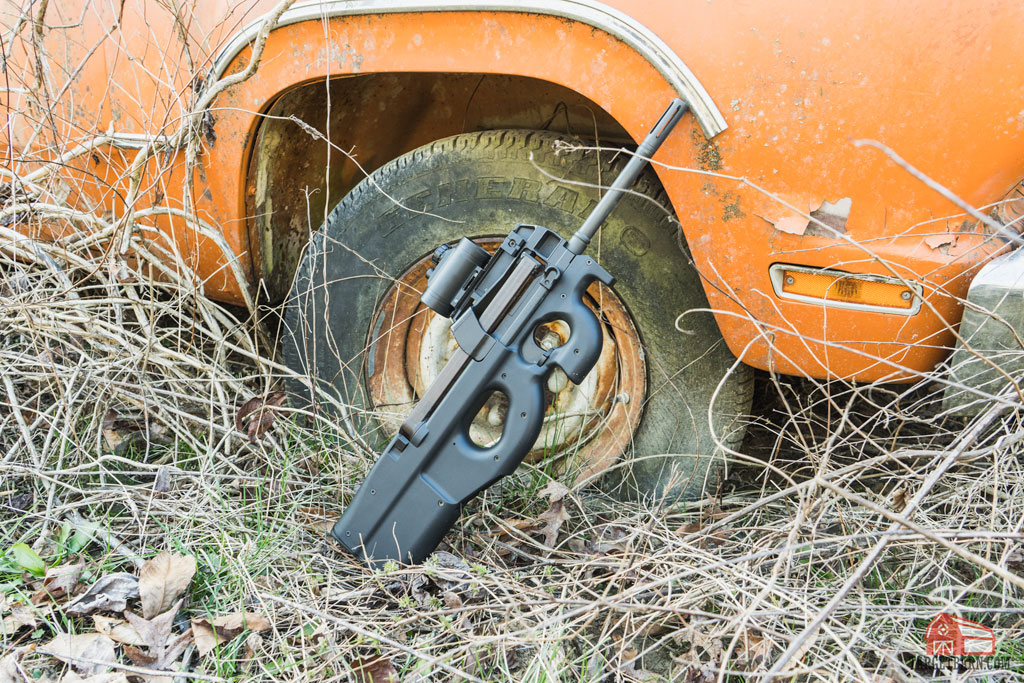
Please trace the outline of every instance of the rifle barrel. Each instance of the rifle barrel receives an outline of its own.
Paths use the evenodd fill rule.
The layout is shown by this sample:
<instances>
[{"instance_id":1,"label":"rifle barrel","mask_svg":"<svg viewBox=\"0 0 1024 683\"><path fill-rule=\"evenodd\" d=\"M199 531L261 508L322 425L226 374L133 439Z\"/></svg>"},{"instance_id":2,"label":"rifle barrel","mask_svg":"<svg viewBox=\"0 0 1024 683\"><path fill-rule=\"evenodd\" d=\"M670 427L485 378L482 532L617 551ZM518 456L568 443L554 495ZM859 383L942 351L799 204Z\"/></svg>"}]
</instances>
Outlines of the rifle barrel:
<instances>
[{"instance_id":1,"label":"rifle barrel","mask_svg":"<svg viewBox=\"0 0 1024 683\"><path fill-rule=\"evenodd\" d=\"M614 208L623 194L634 182L649 161L687 110L688 106L683 100L675 98L637 149L634 155L603 196L583 224L571 238L568 247L573 254L581 254L586 248L592 238Z\"/></svg>"}]
</instances>

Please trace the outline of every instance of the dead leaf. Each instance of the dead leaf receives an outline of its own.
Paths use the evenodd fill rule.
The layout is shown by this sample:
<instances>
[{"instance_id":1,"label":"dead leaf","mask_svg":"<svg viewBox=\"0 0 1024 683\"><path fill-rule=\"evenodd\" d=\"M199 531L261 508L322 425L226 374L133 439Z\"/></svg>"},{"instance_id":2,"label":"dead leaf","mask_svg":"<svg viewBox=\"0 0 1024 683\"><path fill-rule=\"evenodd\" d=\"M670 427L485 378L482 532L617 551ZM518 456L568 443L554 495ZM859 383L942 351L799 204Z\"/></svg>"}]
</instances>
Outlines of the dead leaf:
<instances>
[{"instance_id":1,"label":"dead leaf","mask_svg":"<svg viewBox=\"0 0 1024 683\"><path fill-rule=\"evenodd\" d=\"M329 509L323 506L303 506L296 509L292 517L297 523L310 528L316 532L322 534L331 528L336 520L337 512Z\"/></svg>"},{"instance_id":2,"label":"dead leaf","mask_svg":"<svg viewBox=\"0 0 1024 683\"><path fill-rule=\"evenodd\" d=\"M259 614L251 612L238 612L211 620L203 618L192 620L191 624L197 650L202 656L206 656L218 646L229 642L246 630L260 632L269 629L271 625L268 619Z\"/></svg>"},{"instance_id":3,"label":"dead leaf","mask_svg":"<svg viewBox=\"0 0 1024 683\"><path fill-rule=\"evenodd\" d=\"M144 448L151 443L161 443L167 441L167 427L144 413L132 415L122 415L113 409L109 409L105 414L101 424L101 430L106 444L109 449L119 455L123 454L132 446Z\"/></svg>"},{"instance_id":4,"label":"dead leaf","mask_svg":"<svg viewBox=\"0 0 1024 683\"><path fill-rule=\"evenodd\" d=\"M60 683L129 683L126 674L120 671L104 673L86 677L83 678L76 673L72 671L66 674L61 678Z\"/></svg>"},{"instance_id":5,"label":"dead leaf","mask_svg":"<svg viewBox=\"0 0 1024 683\"><path fill-rule=\"evenodd\" d=\"M400 680L396 671L390 661L384 657L361 659L354 660L351 664L357 683L399 683Z\"/></svg>"},{"instance_id":6,"label":"dead leaf","mask_svg":"<svg viewBox=\"0 0 1024 683\"><path fill-rule=\"evenodd\" d=\"M1024 574L1024 547L1017 547L1007 555L1006 562L1009 569L1019 574Z\"/></svg>"},{"instance_id":7,"label":"dead leaf","mask_svg":"<svg viewBox=\"0 0 1024 683\"><path fill-rule=\"evenodd\" d=\"M555 546L560 528L562 524L570 519L562 500L557 500L551 504L548 510L541 514L538 519L545 524L541 529L544 535L544 544L551 549Z\"/></svg>"},{"instance_id":8,"label":"dead leaf","mask_svg":"<svg viewBox=\"0 0 1024 683\"><path fill-rule=\"evenodd\" d=\"M10 649L6 655L0 657L0 683L25 683L26 680L32 680L25 677L19 668L18 663L19 658L28 653L36 649L36 645L31 645Z\"/></svg>"},{"instance_id":9,"label":"dead leaf","mask_svg":"<svg viewBox=\"0 0 1024 683\"><path fill-rule=\"evenodd\" d=\"M196 571L196 561L194 556L175 555L165 551L145 562L140 570L139 581L139 591L142 602L143 615L147 620L167 611L174 602L186 590Z\"/></svg>"},{"instance_id":10,"label":"dead leaf","mask_svg":"<svg viewBox=\"0 0 1024 683\"><path fill-rule=\"evenodd\" d=\"M700 667L687 667L682 676L675 679L680 681L680 683L716 683L718 677Z\"/></svg>"},{"instance_id":11,"label":"dead leaf","mask_svg":"<svg viewBox=\"0 0 1024 683\"><path fill-rule=\"evenodd\" d=\"M660 679L661 677L654 673L643 669L637 668L640 662L638 654L636 650L632 648L628 648L622 651L623 664L619 667L619 671L625 675L627 680L644 681L655 681Z\"/></svg>"},{"instance_id":12,"label":"dead leaf","mask_svg":"<svg viewBox=\"0 0 1024 683\"><path fill-rule=\"evenodd\" d=\"M757 669L767 662L772 652L774 642L769 638L761 638L747 629L740 640L738 650L739 657L746 663L751 670Z\"/></svg>"},{"instance_id":13,"label":"dead leaf","mask_svg":"<svg viewBox=\"0 0 1024 683\"><path fill-rule=\"evenodd\" d=\"M538 520L543 523L542 531L544 535L544 544L550 548L554 548L561 525L570 518L564 507L564 498L571 492L566 486L557 481L553 480L540 490L539 495L546 496L550 504L549 509L539 515Z\"/></svg>"},{"instance_id":14,"label":"dead leaf","mask_svg":"<svg viewBox=\"0 0 1024 683\"><path fill-rule=\"evenodd\" d=\"M261 636L256 633L250 633L247 637L245 642L244 651L242 655L240 663L243 671L247 670L255 658L257 651L262 648L263 640Z\"/></svg>"},{"instance_id":15,"label":"dead leaf","mask_svg":"<svg viewBox=\"0 0 1024 683\"><path fill-rule=\"evenodd\" d=\"M442 601L447 608L452 609L456 609L463 606L463 599L455 592L451 591L447 591L442 594Z\"/></svg>"},{"instance_id":16,"label":"dead leaf","mask_svg":"<svg viewBox=\"0 0 1024 683\"><path fill-rule=\"evenodd\" d=\"M109 669L111 664L116 662L115 642L107 636L97 633L86 634L60 634L44 646L41 651L68 663L77 671L84 674L95 674L103 672Z\"/></svg>"},{"instance_id":17,"label":"dead leaf","mask_svg":"<svg viewBox=\"0 0 1024 683\"><path fill-rule=\"evenodd\" d=\"M684 536L695 533L701 530L703 526L699 520L688 523L678 528L675 533L680 536Z\"/></svg>"},{"instance_id":18,"label":"dead leaf","mask_svg":"<svg viewBox=\"0 0 1024 683\"><path fill-rule=\"evenodd\" d=\"M536 526L536 522L530 520L515 518L508 518L501 521L504 526L521 531L529 530Z\"/></svg>"},{"instance_id":19,"label":"dead leaf","mask_svg":"<svg viewBox=\"0 0 1024 683\"><path fill-rule=\"evenodd\" d=\"M442 551L435 551L424 564L424 572L413 577L410 583L410 592L419 605L427 604L433 596L452 591L466 592L472 597L478 592L472 588L473 578L470 566L462 559L450 553Z\"/></svg>"},{"instance_id":20,"label":"dead leaf","mask_svg":"<svg viewBox=\"0 0 1024 683\"><path fill-rule=\"evenodd\" d=\"M84 564L80 563L73 565L65 565L48 568L41 587L31 598L32 604L38 604L48 599L57 601L67 596L77 585L84 570Z\"/></svg>"},{"instance_id":21,"label":"dead leaf","mask_svg":"<svg viewBox=\"0 0 1024 683\"><path fill-rule=\"evenodd\" d=\"M84 616L97 611L109 611L120 612L125 610L127 606L127 600L139 597L139 579L132 575L127 573L115 573L103 577L91 586L85 593L74 600L65 607L65 613L75 616Z\"/></svg>"},{"instance_id":22,"label":"dead leaf","mask_svg":"<svg viewBox=\"0 0 1024 683\"><path fill-rule=\"evenodd\" d=\"M543 496L548 498L549 503L553 503L564 499L570 493L570 489L560 482L556 480L552 480L544 487L539 491L538 495Z\"/></svg>"},{"instance_id":23,"label":"dead leaf","mask_svg":"<svg viewBox=\"0 0 1024 683\"><path fill-rule=\"evenodd\" d=\"M908 491L907 487L901 485L892 494L894 512L902 512L905 508L907 504L907 499Z\"/></svg>"},{"instance_id":24,"label":"dead leaf","mask_svg":"<svg viewBox=\"0 0 1024 683\"><path fill-rule=\"evenodd\" d=\"M161 466L158 470L154 482L153 491L156 493L165 493L169 492L171 488L170 483L170 470L168 466Z\"/></svg>"},{"instance_id":25,"label":"dead leaf","mask_svg":"<svg viewBox=\"0 0 1024 683\"><path fill-rule=\"evenodd\" d=\"M12 609L11 613L0 622L0 636L7 638L12 637L20 628L35 628L37 621L35 613L31 607L25 606L17 606Z\"/></svg>"},{"instance_id":26,"label":"dead leaf","mask_svg":"<svg viewBox=\"0 0 1024 683\"><path fill-rule=\"evenodd\" d=\"M137 665L160 670L170 670L184 651L185 647L192 641L192 633L190 629L181 634L172 634L173 621L183 601L179 599L170 609L152 619L144 619L130 612L125 612L125 617L143 641L145 649L127 644L123 649L127 657Z\"/></svg>"},{"instance_id":27,"label":"dead leaf","mask_svg":"<svg viewBox=\"0 0 1024 683\"><path fill-rule=\"evenodd\" d=\"M98 632L109 637L113 640L120 643L130 645L144 645L145 642L135 629L123 619L102 616L100 615L93 615L94 626Z\"/></svg>"},{"instance_id":28,"label":"dead leaf","mask_svg":"<svg viewBox=\"0 0 1024 683\"><path fill-rule=\"evenodd\" d=\"M271 429L276 417L277 409L284 403L286 396L285 392L277 391L261 397L256 397L245 402L241 407L236 415L235 426L238 431L247 433L250 441L255 441Z\"/></svg>"}]
</instances>

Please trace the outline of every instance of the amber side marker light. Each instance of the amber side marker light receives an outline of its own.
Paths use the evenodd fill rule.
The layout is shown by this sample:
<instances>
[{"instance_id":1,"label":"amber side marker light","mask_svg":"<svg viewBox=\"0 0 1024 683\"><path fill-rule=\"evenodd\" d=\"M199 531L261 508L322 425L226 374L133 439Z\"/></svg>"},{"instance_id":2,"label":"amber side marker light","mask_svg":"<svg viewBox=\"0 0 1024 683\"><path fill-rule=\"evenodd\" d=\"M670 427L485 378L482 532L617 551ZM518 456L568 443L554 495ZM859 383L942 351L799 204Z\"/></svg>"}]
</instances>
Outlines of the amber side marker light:
<instances>
[{"instance_id":1,"label":"amber side marker light","mask_svg":"<svg viewBox=\"0 0 1024 683\"><path fill-rule=\"evenodd\" d=\"M781 264L774 264L769 270L775 294L781 298L790 299L832 307L907 315L913 315L919 311L921 303L921 285L915 282L903 282L895 278L866 274L860 274L828 269L821 269Z\"/></svg>"}]
</instances>

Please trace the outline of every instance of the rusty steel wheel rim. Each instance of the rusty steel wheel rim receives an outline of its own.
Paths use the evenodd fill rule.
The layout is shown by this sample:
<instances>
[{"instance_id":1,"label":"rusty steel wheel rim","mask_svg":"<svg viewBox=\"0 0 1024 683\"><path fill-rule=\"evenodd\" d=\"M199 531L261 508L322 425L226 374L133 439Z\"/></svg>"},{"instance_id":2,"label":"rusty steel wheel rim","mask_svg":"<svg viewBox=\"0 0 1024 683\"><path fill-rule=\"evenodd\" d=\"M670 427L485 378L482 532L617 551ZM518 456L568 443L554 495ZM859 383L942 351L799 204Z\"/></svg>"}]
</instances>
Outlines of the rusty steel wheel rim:
<instances>
[{"instance_id":1,"label":"rusty steel wheel rim","mask_svg":"<svg viewBox=\"0 0 1024 683\"><path fill-rule=\"evenodd\" d=\"M578 469L582 478L604 471L627 449L640 418L646 389L646 374L641 342L630 315L616 293L599 282L590 285L585 302L602 319L605 335L602 353L594 369L577 388L559 371L554 372L545 390L546 414L544 429L527 458L530 462L558 453L557 470ZM366 373L373 409L389 431L395 432L456 346L448 328L449 322L418 302L432 261L428 255L409 268L394 284L376 310L369 336ZM470 437L481 446L495 442L501 430L503 404L500 397L492 397L473 420ZM568 330L556 320L537 333L538 344L564 343ZM502 238L490 238L474 240L492 253L501 242Z\"/></svg>"}]
</instances>

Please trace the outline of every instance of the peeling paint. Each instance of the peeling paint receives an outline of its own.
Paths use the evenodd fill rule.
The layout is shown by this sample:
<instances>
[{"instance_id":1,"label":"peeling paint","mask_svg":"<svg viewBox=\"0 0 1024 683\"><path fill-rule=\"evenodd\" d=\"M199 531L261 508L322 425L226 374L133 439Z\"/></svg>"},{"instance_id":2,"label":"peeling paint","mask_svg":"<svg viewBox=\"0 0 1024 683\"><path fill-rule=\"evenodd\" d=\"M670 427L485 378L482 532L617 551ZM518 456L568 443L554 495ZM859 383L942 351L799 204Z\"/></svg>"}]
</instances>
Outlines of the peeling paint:
<instances>
[{"instance_id":1,"label":"peeling paint","mask_svg":"<svg viewBox=\"0 0 1024 683\"><path fill-rule=\"evenodd\" d=\"M798 216L788 216L773 220L762 217L766 221L773 225L774 228L782 232L798 235L803 235L805 232L809 223L808 219Z\"/></svg>"},{"instance_id":2,"label":"peeling paint","mask_svg":"<svg viewBox=\"0 0 1024 683\"><path fill-rule=\"evenodd\" d=\"M816 202L812 200L804 205L809 206L809 218L802 216L790 214L782 215L776 218L763 215L758 216L780 231L796 235L818 235L832 237L837 233L846 234L846 225L852 206L852 198L844 197L832 202L823 199L816 209L810 210ZM794 201L790 204L801 206L801 202ZM823 223L825 228L809 219Z\"/></svg>"},{"instance_id":3,"label":"peeling paint","mask_svg":"<svg viewBox=\"0 0 1024 683\"><path fill-rule=\"evenodd\" d=\"M955 246L959 236L958 233L948 233L926 236L924 239L925 244L932 249L939 249L946 246L950 247Z\"/></svg>"},{"instance_id":4,"label":"peeling paint","mask_svg":"<svg viewBox=\"0 0 1024 683\"><path fill-rule=\"evenodd\" d=\"M843 197L834 203L824 200L819 207L810 213L810 217L831 229L824 228L817 223L811 222L808 227L805 234L814 234L828 236L833 236L837 233L846 234L846 225L852 206L852 197Z\"/></svg>"}]
</instances>

